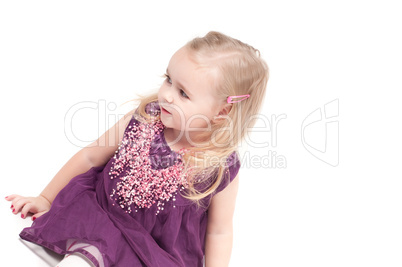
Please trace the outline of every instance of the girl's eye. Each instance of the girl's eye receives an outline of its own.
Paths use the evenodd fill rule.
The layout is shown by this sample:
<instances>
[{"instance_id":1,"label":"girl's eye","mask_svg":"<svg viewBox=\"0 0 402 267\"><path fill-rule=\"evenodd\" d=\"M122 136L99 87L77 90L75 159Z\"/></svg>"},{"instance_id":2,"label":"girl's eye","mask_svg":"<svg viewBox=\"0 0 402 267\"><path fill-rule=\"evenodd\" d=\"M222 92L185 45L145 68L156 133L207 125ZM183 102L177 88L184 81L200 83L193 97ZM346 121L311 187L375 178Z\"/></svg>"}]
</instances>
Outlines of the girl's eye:
<instances>
[{"instance_id":1,"label":"girl's eye","mask_svg":"<svg viewBox=\"0 0 402 267\"><path fill-rule=\"evenodd\" d=\"M184 91L180 89L180 94L182 97L189 98Z\"/></svg>"},{"instance_id":2,"label":"girl's eye","mask_svg":"<svg viewBox=\"0 0 402 267\"><path fill-rule=\"evenodd\" d=\"M167 82L170 84L172 83L171 79L170 79L169 75L165 74L164 75L165 77Z\"/></svg>"},{"instance_id":3,"label":"girl's eye","mask_svg":"<svg viewBox=\"0 0 402 267\"><path fill-rule=\"evenodd\" d=\"M166 82L170 84L172 84L172 82L170 76L166 74L164 74L165 79L166 77ZM185 98L189 99L189 98L185 92L181 89L179 89L180 93L181 96Z\"/></svg>"}]
</instances>

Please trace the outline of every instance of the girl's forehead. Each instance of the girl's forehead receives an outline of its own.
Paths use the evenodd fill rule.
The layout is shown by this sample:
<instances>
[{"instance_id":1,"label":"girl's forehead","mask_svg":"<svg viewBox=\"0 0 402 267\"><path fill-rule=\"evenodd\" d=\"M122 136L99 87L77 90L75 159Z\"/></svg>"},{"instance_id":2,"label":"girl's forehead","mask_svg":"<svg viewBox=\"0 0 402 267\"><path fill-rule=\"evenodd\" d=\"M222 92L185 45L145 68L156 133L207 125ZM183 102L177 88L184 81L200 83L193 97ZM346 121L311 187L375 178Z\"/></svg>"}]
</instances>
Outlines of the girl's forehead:
<instances>
[{"instance_id":1,"label":"girl's forehead","mask_svg":"<svg viewBox=\"0 0 402 267\"><path fill-rule=\"evenodd\" d=\"M172 57L169 63L174 63L172 64L183 62L193 65L193 68L197 70L204 71L208 71L214 67L210 64L208 64L209 61L206 56L203 56L195 51L185 46L175 52L175 53Z\"/></svg>"},{"instance_id":2,"label":"girl's forehead","mask_svg":"<svg viewBox=\"0 0 402 267\"><path fill-rule=\"evenodd\" d=\"M183 64L187 64L191 63L195 66L197 66L198 65L196 61L193 58L191 51L189 51L186 47L182 47L174 53L170 60L169 65Z\"/></svg>"},{"instance_id":3,"label":"girl's forehead","mask_svg":"<svg viewBox=\"0 0 402 267\"><path fill-rule=\"evenodd\" d=\"M195 95L200 94L204 95L208 93L215 96L218 81L218 77L219 77L217 68L210 65L197 62L194 57L192 53L195 52L189 51L185 46L176 52L172 57L169 63L167 70L168 73L171 77L171 79L186 88L190 93Z\"/></svg>"}]
</instances>

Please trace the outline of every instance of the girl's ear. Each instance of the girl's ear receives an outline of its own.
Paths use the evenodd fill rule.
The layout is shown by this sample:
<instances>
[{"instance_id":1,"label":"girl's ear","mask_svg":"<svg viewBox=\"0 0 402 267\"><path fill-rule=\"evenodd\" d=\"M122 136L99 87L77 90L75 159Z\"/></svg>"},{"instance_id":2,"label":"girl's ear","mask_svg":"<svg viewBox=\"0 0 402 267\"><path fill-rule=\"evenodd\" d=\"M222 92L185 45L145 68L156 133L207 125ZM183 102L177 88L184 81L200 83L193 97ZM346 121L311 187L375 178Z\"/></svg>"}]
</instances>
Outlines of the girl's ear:
<instances>
[{"instance_id":1,"label":"girl's ear","mask_svg":"<svg viewBox=\"0 0 402 267\"><path fill-rule=\"evenodd\" d=\"M218 116L227 115L230 111L232 107L232 104L230 103L226 103L228 104L223 105L223 108L222 106L220 113L219 111Z\"/></svg>"},{"instance_id":2,"label":"girl's ear","mask_svg":"<svg viewBox=\"0 0 402 267\"><path fill-rule=\"evenodd\" d=\"M216 123L220 121L225 118L230 111L231 111L232 105L231 103L228 103L223 105L219 113L213 117L212 121Z\"/></svg>"}]
</instances>

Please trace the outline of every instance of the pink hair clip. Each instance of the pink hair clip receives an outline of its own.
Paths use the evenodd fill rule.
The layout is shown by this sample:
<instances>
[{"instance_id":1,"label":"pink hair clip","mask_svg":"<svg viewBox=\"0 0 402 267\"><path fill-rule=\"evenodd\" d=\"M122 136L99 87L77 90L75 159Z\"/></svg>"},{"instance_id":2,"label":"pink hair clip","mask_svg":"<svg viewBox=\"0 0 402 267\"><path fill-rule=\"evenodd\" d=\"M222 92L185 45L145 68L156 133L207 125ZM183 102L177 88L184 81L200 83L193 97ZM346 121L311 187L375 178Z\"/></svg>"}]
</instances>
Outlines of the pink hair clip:
<instances>
[{"instance_id":1,"label":"pink hair clip","mask_svg":"<svg viewBox=\"0 0 402 267\"><path fill-rule=\"evenodd\" d=\"M227 103L234 103L242 101L250 97L250 95L248 94L246 95L230 96L227 98ZM236 101L236 98L240 98L241 99L237 99ZM233 100L234 98L235 100Z\"/></svg>"}]
</instances>

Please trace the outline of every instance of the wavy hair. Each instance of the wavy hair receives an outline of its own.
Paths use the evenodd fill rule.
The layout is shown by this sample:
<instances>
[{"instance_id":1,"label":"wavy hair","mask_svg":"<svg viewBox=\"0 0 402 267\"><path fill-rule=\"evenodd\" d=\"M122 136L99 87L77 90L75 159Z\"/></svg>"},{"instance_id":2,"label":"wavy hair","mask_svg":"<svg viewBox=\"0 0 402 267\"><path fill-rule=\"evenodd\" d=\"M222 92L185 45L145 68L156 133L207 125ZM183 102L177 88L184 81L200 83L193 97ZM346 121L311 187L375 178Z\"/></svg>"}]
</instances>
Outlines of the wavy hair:
<instances>
[{"instance_id":1,"label":"wavy hair","mask_svg":"<svg viewBox=\"0 0 402 267\"><path fill-rule=\"evenodd\" d=\"M183 156L183 160L185 164L185 170L188 175L189 186L183 196L188 199L193 201L200 205L202 199L214 193L223 180L228 178L225 174L228 166L224 164L232 153L236 152L241 141L249 132L255 123L253 119L257 116L263 102L269 75L269 70L266 62L262 59L258 50L247 44L218 32L212 31L202 37L198 37L188 42L185 46L190 51L190 55L195 62L215 69L214 91L217 99L225 104L228 96L250 94L249 98L241 102L233 103L228 114L222 117L213 119L210 123L210 131L206 131L197 136L197 146L189 148ZM159 100L156 93L139 99L138 113L147 120L156 120L151 116L144 110L147 104Z\"/></svg>"}]
</instances>

